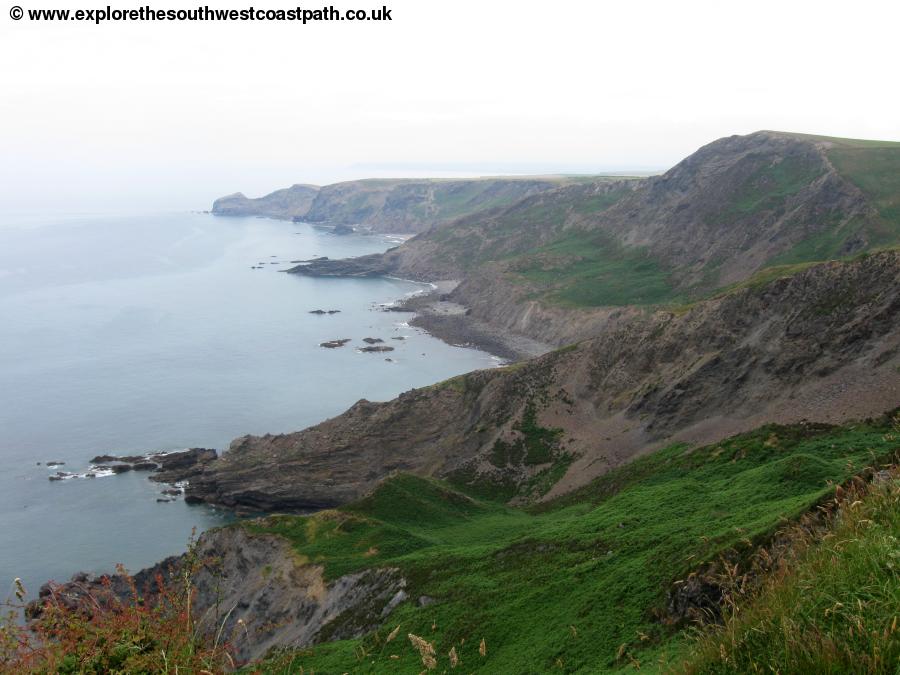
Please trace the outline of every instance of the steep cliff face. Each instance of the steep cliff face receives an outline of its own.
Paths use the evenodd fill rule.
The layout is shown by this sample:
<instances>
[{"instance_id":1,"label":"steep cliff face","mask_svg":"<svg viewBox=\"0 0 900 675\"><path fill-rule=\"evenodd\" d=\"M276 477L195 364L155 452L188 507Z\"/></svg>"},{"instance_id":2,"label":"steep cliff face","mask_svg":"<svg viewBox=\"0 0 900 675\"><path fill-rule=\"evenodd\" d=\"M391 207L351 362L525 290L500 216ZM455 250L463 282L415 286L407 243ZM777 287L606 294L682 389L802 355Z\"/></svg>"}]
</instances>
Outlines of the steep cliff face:
<instances>
[{"instance_id":1,"label":"steep cliff face","mask_svg":"<svg viewBox=\"0 0 900 675\"><path fill-rule=\"evenodd\" d=\"M760 132L746 136L731 136L705 146L661 176L648 179L642 188L624 197L593 223L627 246L643 248L673 268L677 285L684 286L701 281L704 274L711 276L716 286L741 280L803 241L829 231L846 231L847 239L837 255L847 255L861 250L869 243L864 235L851 237L853 224L875 216L875 211L862 192L831 166L824 145L786 134Z\"/></svg>"},{"instance_id":2,"label":"steep cliff face","mask_svg":"<svg viewBox=\"0 0 900 675\"><path fill-rule=\"evenodd\" d=\"M835 421L879 413L897 404L900 327L900 252L883 252L854 261L825 263L764 283L749 285L677 312L626 309L593 324L594 338L515 366L469 374L432 387L412 391L384 404L361 401L342 415L304 431L284 435L243 438L191 483L187 492L193 500L270 509L298 509L329 506L357 498L394 470L448 477L472 488L533 498L568 490L636 456L673 440L711 441L767 421Z\"/></svg>"},{"instance_id":3,"label":"steep cliff face","mask_svg":"<svg viewBox=\"0 0 900 675\"><path fill-rule=\"evenodd\" d=\"M393 233L417 233L473 213L502 208L529 196L572 183L574 178L542 177L462 179L458 180L406 179L374 179L343 182L322 187L298 185L255 199L249 199L240 193L218 199L213 205L213 213L219 215L254 215L332 225L356 226L369 231Z\"/></svg>"},{"instance_id":4,"label":"steep cliff face","mask_svg":"<svg viewBox=\"0 0 900 675\"><path fill-rule=\"evenodd\" d=\"M376 628L399 603L407 599L406 581L396 568L368 569L327 580L322 565L310 563L295 552L287 540L276 535L255 533L252 524L212 530L201 536L194 550L188 554L169 558L134 575L135 589L151 603L158 592L157 579L162 578L168 586L180 583L187 568L194 569L192 606L198 630L227 641L233 646L236 660L244 662L261 658L274 646L287 645L300 648L318 642L356 637ZM131 602L132 587L124 577L114 575L108 579L80 574L56 590L57 597L73 606L89 595L102 605L117 600ZM40 601L29 608L32 615L40 613ZM50 595L50 585L41 590L42 602Z\"/></svg>"},{"instance_id":5,"label":"steep cliff face","mask_svg":"<svg viewBox=\"0 0 900 675\"><path fill-rule=\"evenodd\" d=\"M502 207L534 194L555 188L568 181L563 178L485 178L466 180L364 180L324 186L304 217L306 221L353 225L364 225L381 232L419 232L471 213Z\"/></svg>"}]
</instances>

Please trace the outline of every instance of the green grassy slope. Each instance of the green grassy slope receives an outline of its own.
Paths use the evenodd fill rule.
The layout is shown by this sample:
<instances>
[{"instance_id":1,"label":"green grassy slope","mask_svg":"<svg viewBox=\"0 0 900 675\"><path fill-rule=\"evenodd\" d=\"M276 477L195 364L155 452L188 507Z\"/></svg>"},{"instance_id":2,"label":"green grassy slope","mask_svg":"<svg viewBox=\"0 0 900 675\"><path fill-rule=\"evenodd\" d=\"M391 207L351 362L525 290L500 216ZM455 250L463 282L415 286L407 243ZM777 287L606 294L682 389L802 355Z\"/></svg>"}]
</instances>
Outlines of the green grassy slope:
<instances>
[{"instance_id":1,"label":"green grassy slope","mask_svg":"<svg viewBox=\"0 0 900 675\"><path fill-rule=\"evenodd\" d=\"M305 559L322 563L329 578L372 566L399 566L409 580L411 600L397 607L382 630L357 640L337 641L272 659L264 665L264 672L293 672L340 673L421 673L422 661L405 636L410 632L434 644L439 671L449 670L449 651L454 648L464 672L492 673L601 672L629 668L638 661L646 667L681 663L689 644L683 634L658 619L671 584L728 548L748 548L768 537L785 518L795 518L833 491L831 481L842 481L876 458L895 452L900 444L886 420L842 427L771 426L706 447L673 446L621 468L558 501L525 511L468 496L441 482L401 474L388 481L369 498L344 508L307 517L280 516L245 526L286 536ZM432 605L419 606L420 595L435 599ZM399 625L399 637L389 643L388 636ZM486 655L478 653L483 638Z\"/></svg>"},{"instance_id":2,"label":"green grassy slope","mask_svg":"<svg viewBox=\"0 0 900 675\"><path fill-rule=\"evenodd\" d=\"M536 296L555 304L569 307L643 305L660 304L679 301L681 295L671 280L670 274L664 265L641 248L623 246L609 236L601 232L585 233L577 232L568 235L515 262L514 271L524 279L543 288Z\"/></svg>"},{"instance_id":3,"label":"green grassy slope","mask_svg":"<svg viewBox=\"0 0 900 675\"><path fill-rule=\"evenodd\" d=\"M313 203L303 217L312 222L338 223L369 226L382 229L393 227L401 231L422 231L476 214L480 217L496 210L511 206L531 196L569 186L613 180L602 176L550 176L487 177L467 179L369 179L339 183L322 187Z\"/></svg>"},{"instance_id":4,"label":"green grassy slope","mask_svg":"<svg viewBox=\"0 0 900 675\"><path fill-rule=\"evenodd\" d=\"M872 218L857 218L842 226L835 225L801 242L797 246L772 260L770 264L777 265L835 258L850 239L864 237L869 243L869 250L900 243L900 142L865 140L795 134L784 134L792 137L828 144L825 153L836 170L853 185L860 189L877 213Z\"/></svg>"},{"instance_id":5,"label":"green grassy slope","mask_svg":"<svg viewBox=\"0 0 900 675\"><path fill-rule=\"evenodd\" d=\"M822 141L830 143L837 147L862 149L871 148L891 148L900 149L900 142L893 141L858 139L792 132L768 131L772 133L804 140L815 141Z\"/></svg>"},{"instance_id":6,"label":"green grassy slope","mask_svg":"<svg viewBox=\"0 0 900 675\"><path fill-rule=\"evenodd\" d=\"M428 240L440 246L441 256L453 260L461 269L470 270L489 261L508 259L531 252L548 240L565 239L567 235L560 232L573 216L597 215L616 203L628 191L624 187L595 195L595 186L605 183L623 184L635 178L617 176L613 177L597 176L588 180L573 181L566 189L530 197L500 212L486 217L479 213L450 227L437 229L427 234Z\"/></svg>"},{"instance_id":7,"label":"green grassy slope","mask_svg":"<svg viewBox=\"0 0 900 675\"><path fill-rule=\"evenodd\" d=\"M443 220L449 220L470 214L477 210L488 210L509 205L515 201L516 197L494 187L496 181L480 180L472 180L459 183L458 187L452 190L436 191L433 206L436 216ZM591 180L605 180L601 177L590 177L572 178L561 176L553 176L541 179L561 186Z\"/></svg>"},{"instance_id":8,"label":"green grassy slope","mask_svg":"<svg viewBox=\"0 0 900 675\"><path fill-rule=\"evenodd\" d=\"M511 255L513 278L537 289L531 298L568 307L582 307L671 304L704 298L718 291L714 282L727 260L714 258L706 262L701 280L685 285L678 280L675 269L642 248L624 246L602 232L603 212L629 193L625 190L587 199L573 193L568 209L558 205L542 205L542 210L514 214L518 226L538 230L532 220L543 220L545 228L559 231L550 242L535 243L535 249ZM782 134L809 141L828 142L826 156L838 172L864 194L876 213L862 214L848 220L840 213L829 212L822 227L784 252L769 259L762 269L842 258L849 249L855 253L900 244L900 143ZM760 164L717 209L706 213L702 219L711 227L730 227L737 222L752 226L754 217L785 212L787 201L823 175L824 165L808 157L788 156L784 161ZM847 246L852 241L865 241L863 248ZM478 256L470 256L471 265L482 261ZM599 230L589 224L592 219L601 226ZM495 245L492 254L503 249Z\"/></svg>"},{"instance_id":9,"label":"green grassy slope","mask_svg":"<svg viewBox=\"0 0 900 675\"><path fill-rule=\"evenodd\" d=\"M879 212L881 228L876 232L876 243L894 243L900 235L900 143L883 143L863 146L838 145L826 153L838 171L860 189Z\"/></svg>"},{"instance_id":10,"label":"green grassy slope","mask_svg":"<svg viewBox=\"0 0 900 675\"><path fill-rule=\"evenodd\" d=\"M765 578L764 585L747 600L736 586L734 608L722 625L704 634L679 669L686 673L726 673L769 672L830 674L896 672L900 666L900 523L900 478L896 471L883 477L880 482L845 496L841 510L831 519L825 535L797 526L789 535L792 544L782 564Z\"/></svg>"}]
</instances>

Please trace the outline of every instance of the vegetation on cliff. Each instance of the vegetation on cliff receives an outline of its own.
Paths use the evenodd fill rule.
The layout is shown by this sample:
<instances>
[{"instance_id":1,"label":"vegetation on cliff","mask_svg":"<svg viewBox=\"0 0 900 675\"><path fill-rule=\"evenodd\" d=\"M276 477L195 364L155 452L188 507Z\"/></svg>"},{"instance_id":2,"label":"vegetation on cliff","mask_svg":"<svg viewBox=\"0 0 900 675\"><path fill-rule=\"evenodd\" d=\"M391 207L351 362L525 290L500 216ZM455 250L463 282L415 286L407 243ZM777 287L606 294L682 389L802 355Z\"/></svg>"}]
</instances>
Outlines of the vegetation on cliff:
<instances>
[{"instance_id":1,"label":"vegetation on cliff","mask_svg":"<svg viewBox=\"0 0 900 675\"><path fill-rule=\"evenodd\" d=\"M290 661L296 672L421 672L420 653L402 640L386 640L395 628L431 642L439 670L449 669L452 649L467 673L596 672L641 666L680 669L686 663L699 672L708 647L701 639L696 657L682 617L667 608L672 589L694 572L725 556L740 562L771 540L776 530L834 496L836 486L864 468L888 459L900 448L900 436L887 419L841 427L814 425L770 426L705 447L672 446L610 473L562 499L527 510L515 509L464 494L441 482L402 474L386 482L369 498L343 508L306 517L276 516L246 527L287 537L302 556L322 564L331 578L371 566L399 566L411 581L411 601L399 606L379 631L355 640L339 641L272 658L263 669L274 672ZM858 568L842 584L848 609L858 599L878 608L871 628L890 629L889 600L897 595L900 569L878 566L889 541L881 531L878 561ZM871 644L864 638L839 645L848 655L863 658ZM864 510L881 509L895 528L900 514L896 493L891 501ZM832 618L809 611L807 630L834 626ZM828 555L851 555L852 550L828 543ZM779 634L772 630L770 647L775 650ZM721 640L720 631L702 640ZM887 641L874 639L884 650Z\"/></svg>"},{"instance_id":2,"label":"vegetation on cliff","mask_svg":"<svg viewBox=\"0 0 900 675\"><path fill-rule=\"evenodd\" d=\"M891 466L900 450L900 414L847 425L769 425L703 448L676 444L609 473L563 498L521 510L467 494L440 481L399 473L361 501L308 516L272 516L236 525L252 536L276 536L289 542L300 564L322 566L327 583L367 569L399 569L408 581L403 598L378 628L354 639L338 639L364 608L351 607L325 625L318 645L300 650L280 649L244 668L247 673L417 673L430 669L491 673L552 672L608 672L637 669L697 673L733 673L772 668L784 673L865 671L890 673L900 653L897 629L900 574L896 542L900 532L900 477ZM26 641L6 627L4 672L216 672L231 665L231 646L247 636L197 631L190 617L190 566L185 566L161 601L132 600L101 611L100 606L68 605L53 596L38 625L44 644Z\"/></svg>"},{"instance_id":3,"label":"vegetation on cliff","mask_svg":"<svg viewBox=\"0 0 900 675\"><path fill-rule=\"evenodd\" d=\"M722 624L702 633L682 669L687 673L730 673L763 672L841 674L854 672L895 673L900 656L900 474L896 469L877 474L873 483L855 482L837 498L838 509L826 513L824 527L802 522L790 528L784 535L788 544L781 559L773 564L768 553L759 557L762 564L770 570L752 592L746 592L741 575L732 573L725 583L725 618Z\"/></svg>"},{"instance_id":4,"label":"vegetation on cliff","mask_svg":"<svg viewBox=\"0 0 900 675\"><path fill-rule=\"evenodd\" d=\"M297 185L252 199L238 193L216 199L211 210L216 215L242 216L255 215L331 225L359 226L367 230L396 233L417 232L475 213L508 206L530 195L587 180L583 177L551 176L527 176L523 177L491 177L467 179L372 179L343 182L325 186Z\"/></svg>"},{"instance_id":5,"label":"vegetation on cliff","mask_svg":"<svg viewBox=\"0 0 900 675\"><path fill-rule=\"evenodd\" d=\"M190 483L188 496L214 503L277 511L332 507L360 498L393 470L443 478L464 489L506 500L521 494L525 485L533 499L575 488L606 471L676 439L709 442L753 427L763 421L792 423L806 418L834 422L879 412L897 405L898 340L900 336L900 254L888 250L849 261L780 267L738 284L709 300L653 312L631 308L598 323L594 337L514 366L474 372L440 385L413 390L384 403L361 401L343 414L301 432L241 439ZM566 328L567 314L547 317Z\"/></svg>"},{"instance_id":6,"label":"vegetation on cliff","mask_svg":"<svg viewBox=\"0 0 900 675\"><path fill-rule=\"evenodd\" d=\"M109 580L93 593L75 596L61 586L49 585L40 601L42 611L27 627L18 623L17 614L20 609L31 615L35 608L25 606L26 591L16 579L15 599L7 605L7 614L0 618L0 671L17 675L53 673L58 675L161 673L209 673L233 670L236 666L227 641L234 636L200 630L193 608L194 577L207 562L197 557L193 544L182 558L185 564L174 574L159 574L155 580L152 599L146 598L133 578L120 568L118 577L126 588L122 597L115 593Z\"/></svg>"},{"instance_id":7,"label":"vegetation on cliff","mask_svg":"<svg viewBox=\"0 0 900 675\"><path fill-rule=\"evenodd\" d=\"M768 148L761 142L730 167L720 168L715 189L721 193L712 201L706 194L674 196L671 212L660 218L658 198L641 200L640 190L617 192L594 209L587 198L575 200L564 219L567 224L553 240L536 249L523 251L507 268L513 277L534 287L533 296L550 303L571 307L590 307L663 304L708 295L729 280L736 263L748 273L780 265L835 259L900 242L900 143L864 141L765 132L779 144ZM680 213L693 212L695 251L679 260L658 244L670 223L681 220ZM708 234L736 233L733 249L710 255L714 248ZM658 220L659 231L645 240L629 222L646 219ZM739 261L748 252L753 252L752 268ZM671 180L691 166L672 169ZM771 239L766 246L759 246L762 233ZM854 187L863 196L864 206L853 192ZM686 192L691 186L680 185L679 191ZM648 186L663 179L648 179ZM693 267L689 274L683 264Z\"/></svg>"}]
</instances>

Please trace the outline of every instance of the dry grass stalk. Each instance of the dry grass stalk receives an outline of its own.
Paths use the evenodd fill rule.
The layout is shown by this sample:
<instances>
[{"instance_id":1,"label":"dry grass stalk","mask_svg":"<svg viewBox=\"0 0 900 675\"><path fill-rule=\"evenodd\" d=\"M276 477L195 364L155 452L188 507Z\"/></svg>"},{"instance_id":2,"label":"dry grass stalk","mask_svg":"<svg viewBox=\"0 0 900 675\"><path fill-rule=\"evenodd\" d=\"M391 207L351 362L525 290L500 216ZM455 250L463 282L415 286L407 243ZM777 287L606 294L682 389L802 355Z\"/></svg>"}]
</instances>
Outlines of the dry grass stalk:
<instances>
[{"instance_id":1,"label":"dry grass stalk","mask_svg":"<svg viewBox=\"0 0 900 675\"><path fill-rule=\"evenodd\" d=\"M418 652L425 667L430 670L437 666L437 662L435 658L435 650L433 644L416 635L409 633L408 638L412 645Z\"/></svg>"}]
</instances>

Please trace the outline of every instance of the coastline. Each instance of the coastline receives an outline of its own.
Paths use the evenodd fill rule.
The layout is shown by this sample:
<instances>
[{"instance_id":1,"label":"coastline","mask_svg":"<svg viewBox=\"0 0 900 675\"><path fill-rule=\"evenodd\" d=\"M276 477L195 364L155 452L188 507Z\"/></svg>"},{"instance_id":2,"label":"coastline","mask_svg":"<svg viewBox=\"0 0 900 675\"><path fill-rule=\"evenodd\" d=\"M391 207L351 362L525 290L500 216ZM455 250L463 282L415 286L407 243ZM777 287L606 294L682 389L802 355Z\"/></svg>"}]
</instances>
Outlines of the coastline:
<instances>
[{"instance_id":1,"label":"coastline","mask_svg":"<svg viewBox=\"0 0 900 675\"><path fill-rule=\"evenodd\" d=\"M419 277L411 278L391 274L390 266L382 264L384 253L344 259L319 258L294 262L298 264L281 272L319 278L383 278L429 286L430 290L424 290L382 305L382 311L415 313L408 324L421 329L450 346L474 348L487 353L505 362L517 362L540 356L554 350L556 346L499 328L481 319L473 317L467 306L449 300L450 295L461 281L452 279L433 280ZM404 235L381 234L385 237L403 237Z\"/></svg>"},{"instance_id":2,"label":"coastline","mask_svg":"<svg viewBox=\"0 0 900 675\"><path fill-rule=\"evenodd\" d=\"M4 296L4 310L15 319L4 328L4 343L18 352L16 370L7 368L7 395L26 397L35 413L65 399L58 418L39 426L26 414L12 421L14 405L5 405L2 509L7 527L0 543L0 570L5 584L18 576L32 592L49 579L66 580L77 571L110 571L116 562L137 570L182 550L192 531L220 526L234 510L194 508L184 502L181 489L151 481L144 454L202 446L226 449L233 440L247 433L288 432L314 425L347 409L361 397L388 401L409 388L425 387L464 372L495 367L498 361L482 351L454 349L420 330L394 328L412 317L383 314L376 305L402 298L407 291L431 291L433 286L380 280L323 284L314 295L306 291L316 284L277 274L290 257L353 257L394 245L390 236L341 237L274 219L226 220L180 211L164 218L157 215L78 219L83 246L107 251L100 264L81 267L63 295L53 288L69 271L52 277L29 270L21 275L23 291ZM396 353L357 356L352 347L336 353L319 349L321 340L352 336L364 348L363 335L380 336ZM53 253L68 236L67 220L49 217L27 235ZM52 359L45 364L53 376L55 394L28 375L27 366L52 350L65 358L66 372L56 373ZM232 368L246 386L218 399L198 395ZM303 377L283 377L284 366L302 367L322 384L341 379L325 391L305 395ZM111 230L142 237L143 257L126 264L127 252ZM209 352L180 338L182 330L218 346L211 366L183 367L181 363L204 364ZM307 316L321 302L345 310L331 319ZM215 308L223 292L231 299L214 322L196 308ZM143 456L132 464L88 461L103 455ZM69 336L51 332L54 319L67 324ZM186 232L201 233L185 245L170 251ZM109 327L103 341L95 340L95 322ZM84 367L79 381L65 379L72 368ZM267 273L246 268L265 259ZM111 339L129 347L118 351L107 349ZM157 363L159 344L166 344L167 358ZM253 340L265 341L266 349L248 349ZM108 395L116 414L110 414L102 399ZM54 556L55 546L66 548L67 557ZM100 359L109 364L104 371L91 366ZM195 417L183 414L187 409L203 411ZM396 335L407 335L407 341L392 342ZM72 308L90 305L90 314ZM38 342L29 338L31 331L43 337Z\"/></svg>"},{"instance_id":3,"label":"coastline","mask_svg":"<svg viewBox=\"0 0 900 675\"><path fill-rule=\"evenodd\" d=\"M410 325L424 330L431 335L452 346L475 348L488 353L508 363L521 361L540 356L553 350L553 346L523 336L501 331L487 323L471 316L466 306L445 299L460 282L455 280L428 282L433 290L405 298L386 308L385 311L410 312L416 315L409 321Z\"/></svg>"}]
</instances>

